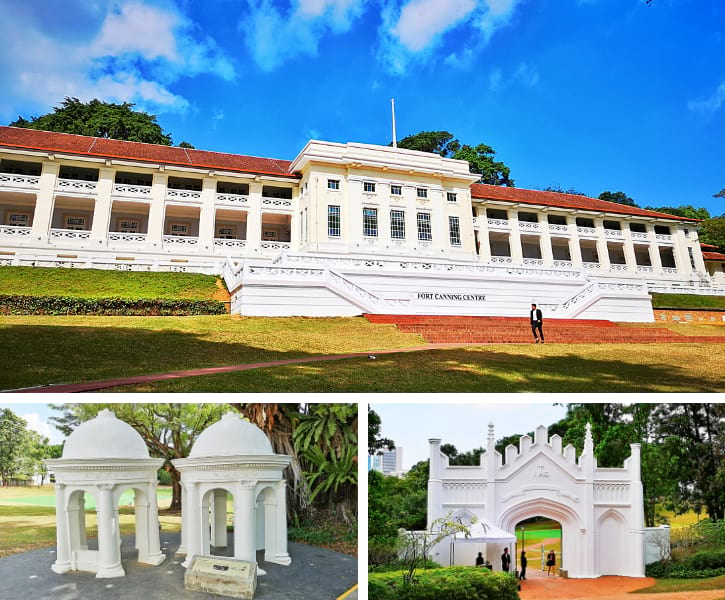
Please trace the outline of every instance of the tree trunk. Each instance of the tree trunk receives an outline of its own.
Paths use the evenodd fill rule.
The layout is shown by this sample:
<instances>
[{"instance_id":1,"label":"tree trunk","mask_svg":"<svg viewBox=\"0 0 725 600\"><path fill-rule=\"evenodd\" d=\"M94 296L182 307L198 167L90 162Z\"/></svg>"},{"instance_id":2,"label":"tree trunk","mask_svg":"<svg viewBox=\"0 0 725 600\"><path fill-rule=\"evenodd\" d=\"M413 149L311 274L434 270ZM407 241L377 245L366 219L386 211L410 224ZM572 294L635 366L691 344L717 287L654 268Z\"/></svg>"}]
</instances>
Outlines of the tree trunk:
<instances>
[{"instance_id":1,"label":"tree trunk","mask_svg":"<svg viewBox=\"0 0 725 600\"><path fill-rule=\"evenodd\" d=\"M180 473L171 463L167 462L164 469L170 474L172 481L172 500L169 509L172 510L181 510L182 505L181 498L181 492Z\"/></svg>"}]
</instances>

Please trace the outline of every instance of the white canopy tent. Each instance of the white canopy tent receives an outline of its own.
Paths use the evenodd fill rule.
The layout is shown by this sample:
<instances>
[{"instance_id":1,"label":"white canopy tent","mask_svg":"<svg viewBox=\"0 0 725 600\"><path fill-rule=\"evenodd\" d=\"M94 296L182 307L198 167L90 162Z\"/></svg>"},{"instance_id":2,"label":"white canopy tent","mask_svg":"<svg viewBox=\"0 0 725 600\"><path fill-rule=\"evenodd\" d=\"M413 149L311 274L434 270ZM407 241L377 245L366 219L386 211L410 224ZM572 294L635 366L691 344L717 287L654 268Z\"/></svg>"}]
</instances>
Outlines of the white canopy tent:
<instances>
[{"instance_id":1,"label":"white canopy tent","mask_svg":"<svg viewBox=\"0 0 725 600\"><path fill-rule=\"evenodd\" d=\"M450 557L450 564L454 564L455 550L455 543L477 543L494 544L498 546L516 542L516 536L501 529L492 524L487 518L480 518L470 525L468 532L459 532L453 535L451 540Z\"/></svg>"}]
</instances>

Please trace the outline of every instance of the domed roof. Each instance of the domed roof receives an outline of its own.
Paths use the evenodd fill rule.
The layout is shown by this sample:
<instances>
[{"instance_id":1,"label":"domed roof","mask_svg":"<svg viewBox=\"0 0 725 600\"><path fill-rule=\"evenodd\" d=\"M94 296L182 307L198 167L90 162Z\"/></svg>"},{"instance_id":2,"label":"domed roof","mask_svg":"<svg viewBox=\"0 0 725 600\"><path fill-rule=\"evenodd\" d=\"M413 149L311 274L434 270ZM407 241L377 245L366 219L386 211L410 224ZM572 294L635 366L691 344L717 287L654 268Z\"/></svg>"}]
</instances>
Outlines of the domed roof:
<instances>
[{"instance_id":1,"label":"domed roof","mask_svg":"<svg viewBox=\"0 0 725 600\"><path fill-rule=\"evenodd\" d=\"M243 420L237 413L229 412L223 416L221 420L205 429L194 444L188 458L269 454L274 454L271 444L260 428L250 422Z\"/></svg>"},{"instance_id":2,"label":"domed roof","mask_svg":"<svg viewBox=\"0 0 725 600\"><path fill-rule=\"evenodd\" d=\"M62 458L67 459L95 459L99 458L118 459L150 459L147 447L142 437L130 425L118 419L113 411L104 409L94 418L81 424L70 435L65 442Z\"/></svg>"}]
</instances>

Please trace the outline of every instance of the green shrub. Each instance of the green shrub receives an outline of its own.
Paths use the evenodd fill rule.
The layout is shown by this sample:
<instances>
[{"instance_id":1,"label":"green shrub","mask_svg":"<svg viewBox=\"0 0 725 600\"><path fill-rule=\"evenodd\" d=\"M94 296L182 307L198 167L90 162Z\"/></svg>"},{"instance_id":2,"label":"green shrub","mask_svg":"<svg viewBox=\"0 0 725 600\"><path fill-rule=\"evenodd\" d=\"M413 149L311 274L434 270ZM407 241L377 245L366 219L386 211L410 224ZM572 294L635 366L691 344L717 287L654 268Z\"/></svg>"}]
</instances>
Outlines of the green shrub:
<instances>
[{"instance_id":1,"label":"green shrub","mask_svg":"<svg viewBox=\"0 0 725 600\"><path fill-rule=\"evenodd\" d=\"M511 574L491 572L487 569L472 567L450 567L416 572L414 583L404 583L400 572L382 573L370 573L368 580L368 598L372 600L518 600L518 582Z\"/></svg>"},{"instance_id":2,"label":"green shrub","mask_svg":"<svg viewBox=\"0 0 725 600\"><path fill-rule=\"evenodd\" d=\"M686 566L694 570L716 569L725 568L725 548L714 550L705 550L697 552L688 558L686 562Z\"/></svg>"},{"instance_id":3,"label":"green shrub","mask_svg":"<svg viewBox=\"0 0 725 600\"><path fill-rule=\"evenodd\" d=\"M381 573L396 572L400 573L407 572L409 567L408 563L401 560L395 560L384 564L380 564L376 566L369 566L369 573ZM430 560L427 560L425 568L428 569L438 569L443 568L442 565ZM423 568L418 569L423 571Z\"/></svg>"},{"instance_id":4,"label":"green shrub","mask_svg":"<svg viewBox=\"0 0 725 600\"><path fill-rule=\"evenodd\" d=\"M159 484L167 486L172 485L172 479L170 473L163 468L160 468L157 473L157 476Z\"/></svg>"},{"instance_id":5,"label":"green shrub","mask_svg":"<svg viewBox=\"0 0 725 600\"><path fill-rule=\"evenodd\" d=\"M91 298L51 296L0 295L0 314L80 315L145 316L177 316L223 314L227 312L224 303L214 300L158 299Z\"/></svg>"}]
</instances>

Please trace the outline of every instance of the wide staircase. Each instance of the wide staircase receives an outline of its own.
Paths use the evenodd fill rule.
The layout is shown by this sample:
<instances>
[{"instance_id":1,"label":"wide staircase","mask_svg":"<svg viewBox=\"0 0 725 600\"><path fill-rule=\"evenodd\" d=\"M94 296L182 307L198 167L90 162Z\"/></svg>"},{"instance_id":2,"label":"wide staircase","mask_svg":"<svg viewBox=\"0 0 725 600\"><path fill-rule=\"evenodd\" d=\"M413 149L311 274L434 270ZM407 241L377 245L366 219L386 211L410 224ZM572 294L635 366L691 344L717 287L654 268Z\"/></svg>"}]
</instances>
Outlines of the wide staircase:
<instances>
[{"instance_id":1,"label":"wide staircase","mask_svg":"<svg viewBox=\"0 0 725 600\"><path fill-rule=\"evenodd\" d=\"M369 322L381 324L394 324L402 332L421 334L428 343L479 343L484 344L533 343L529 319L517 317L480 317L458 316L364 314ZM544 335L547 343L700 343L725 343L725 336L707 336L683 335L661 326L639 326L631 324L621 325L612 321L577 319L546 319L544 323Z\"/></svg>"}]
</instances>

